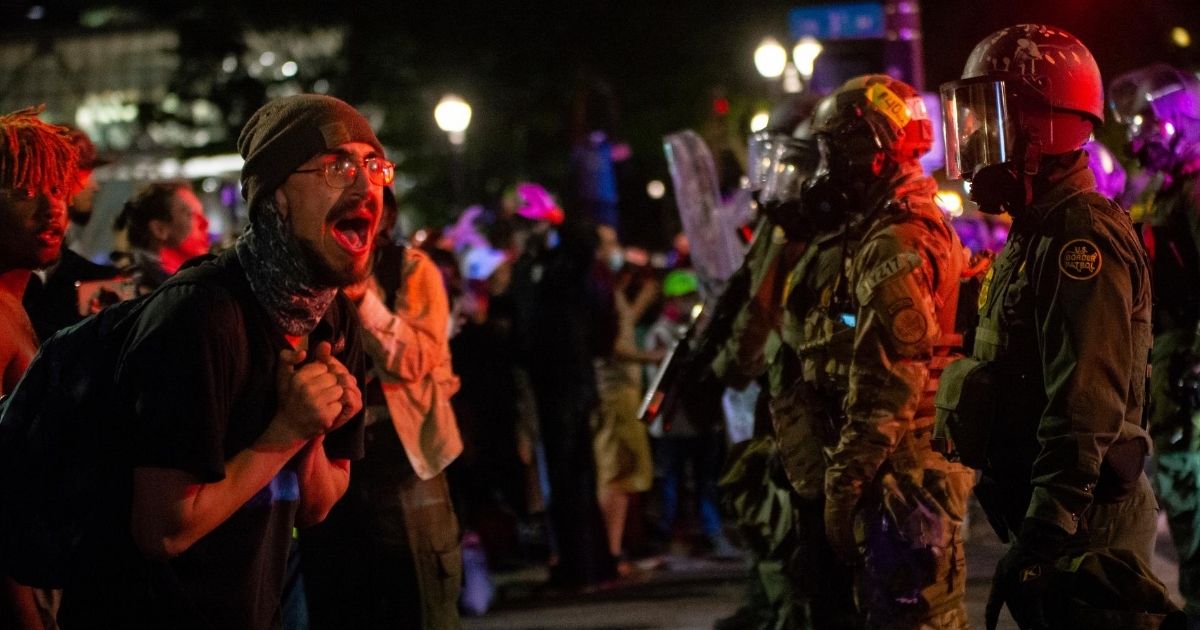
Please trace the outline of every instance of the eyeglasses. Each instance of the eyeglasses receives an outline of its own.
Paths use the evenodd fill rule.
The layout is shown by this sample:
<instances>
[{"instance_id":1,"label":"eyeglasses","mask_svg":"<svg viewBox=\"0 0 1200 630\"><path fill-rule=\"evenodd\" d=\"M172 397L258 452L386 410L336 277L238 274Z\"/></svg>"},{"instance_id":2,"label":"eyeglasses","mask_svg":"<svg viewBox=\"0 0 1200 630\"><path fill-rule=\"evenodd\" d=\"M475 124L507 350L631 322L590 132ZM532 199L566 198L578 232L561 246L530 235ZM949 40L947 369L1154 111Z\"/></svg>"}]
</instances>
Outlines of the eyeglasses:
<instances>
[{"instance_id":1,"label":"eyeglasses","mask_svg":"<svg viewBox=\"0 0 1200 630\"><path fill-rule=\"evenodd\" d=\"M364 167L369 182L375 185L384 186L389 185L393 182L395 174L395 164L385 159L376 157L368 158L361 164L351 157L341 157L335 160L325 163L322 167L309 169L298 169L294 173L312 173L319 172L323 173L325 181L331 188L342 189L350 187L357 179L359 170Z\"/></svg>"}]
</instances>

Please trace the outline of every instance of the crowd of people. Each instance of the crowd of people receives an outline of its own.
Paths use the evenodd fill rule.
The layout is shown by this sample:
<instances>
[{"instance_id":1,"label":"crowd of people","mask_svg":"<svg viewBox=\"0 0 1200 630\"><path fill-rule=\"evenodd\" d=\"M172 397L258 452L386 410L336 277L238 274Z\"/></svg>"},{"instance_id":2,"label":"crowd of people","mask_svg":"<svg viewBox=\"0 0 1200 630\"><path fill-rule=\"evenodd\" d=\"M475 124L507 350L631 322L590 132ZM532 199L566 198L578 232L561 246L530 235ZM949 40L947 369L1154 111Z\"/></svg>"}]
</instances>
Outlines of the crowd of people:
<instances>
[{"instance_id":1,"label":"crowd of people","mask_svg":"<svg viewBox=\"0 0 1200 630\"><path fill-rule=\"evenodd\" d=\"M137 192L118 216L119 250L102 265L72 250L72 240L91 217L100 157L84 133L44 122L35 108L0 117L0 416L0 452L44 441L46 422L22 422L40 365L67 357L68 340L96 334L110 360L84 383L87 421L107 428L92 468L64 474L103 476L82 534L69 542L70 563L49 578L5 557L1 623L15 628L452 628L489 605L488 569L543 561L553 591L590 592L655 569L667 551L749 559L748 602L717 628L967 628L964 521L972 492L1008 548L993 577L988 624L1006 607L1021 628L1179 627L1200 617L1196 523L1200 460L1192 419L1200 386L1200 214L1200 79L1162 65L1130 73L1111 83L1108 98L1143 171L1137 194L1118 186L1097 193L1099 147L1083 150L1106 113L1100 71L1085 45L1061 29L1021 24L980 41L959 80L942 86L948 177L965 179L985 220L953 224L935 203L936 185L919 164L937 133L916 89L885 74L854 77L807 108L772 122L763 182L750 182L760 212L739 283L727 278L729 313L705 313L713 280L693 269L686 238L662 256L622 245L612 198L588 212L562 207L542 185L516 182L492 208L472 207L452 226L399 235L394 165L365 117L337 97L305 94L270 100L249 119L237 141L249 224L230 248L213 247L201 203L186 181L153 182ZM691 328L725 317L732 322L709 363L670 373L702 378L660 383L680 401L645 425L639 409L656 370ZM1186 617L1149 567L1160 505L1179 549ZM752 431L735 430L729 394L752 387ZM22 473L6 466L0 496Z\"/></svg>"}]
</instances>

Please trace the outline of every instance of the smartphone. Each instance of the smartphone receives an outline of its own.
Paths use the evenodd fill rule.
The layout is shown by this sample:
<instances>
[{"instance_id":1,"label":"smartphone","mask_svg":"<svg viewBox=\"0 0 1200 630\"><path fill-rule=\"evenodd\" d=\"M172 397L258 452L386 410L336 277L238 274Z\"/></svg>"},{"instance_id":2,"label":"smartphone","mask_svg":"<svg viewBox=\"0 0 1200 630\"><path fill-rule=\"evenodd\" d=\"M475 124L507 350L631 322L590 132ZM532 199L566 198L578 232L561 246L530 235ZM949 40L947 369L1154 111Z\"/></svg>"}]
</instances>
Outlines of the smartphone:
<instances>
[{"instance_id":1,"label":"smartphone","mask_svg":"<svg viewBox=\"0 0 1200 630\"><path fill-rule=\"evenodd\" d=\"M137 297L137 282L132 276L118 276L110 279L75 281L78 313L82 316L87 316L95 313L110 305Z\"/></svg>"}]
</instances>

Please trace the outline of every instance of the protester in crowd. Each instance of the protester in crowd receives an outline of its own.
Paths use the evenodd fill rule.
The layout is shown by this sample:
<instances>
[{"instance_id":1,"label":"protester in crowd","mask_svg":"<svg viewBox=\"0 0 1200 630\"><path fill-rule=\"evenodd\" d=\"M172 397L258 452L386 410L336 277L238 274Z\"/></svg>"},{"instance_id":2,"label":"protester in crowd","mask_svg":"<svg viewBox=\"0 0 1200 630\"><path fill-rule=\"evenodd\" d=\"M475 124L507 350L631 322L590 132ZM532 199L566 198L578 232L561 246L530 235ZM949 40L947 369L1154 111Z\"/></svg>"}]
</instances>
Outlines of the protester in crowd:
<instances>
[{"instance_id":1,"label":"protester in crowd","mask_svg":"<svg viewBox=\"0 0 1200 630\"><path fill-rule=\"evenodd\" d=\"M39 340L21 300L34 270L45 268L58 260L67 228L67 204L76 183L77 154L64 128L46 124L37 117L41 109L32 108L0 116L0 228L0 396L12 392L36 352ZM59 601L57 592L21 586L5 576L0 595L0 626L25 630L56 629L55 616Z\"/></svg>"},{"instance_id":2,"label":"protester in crowd","mask_svg":"<svg viewBox=\"0 0 1200 630\"><path fill-rule=\"evenodd\" d=\"M59 261L52 266L31 276L25 295L24 304L39 338L44 341L57 331L79 321L89 312L80 307L81 301L88 305L93 294L97 297L97 305L116 298L116 293L97 281L116 279L121 272L113 266L94 263L75 251L79 246L83 229L93 216L94 199L99 190L99 185L93 175L94 169L110 162L99 157L93 143L83 131L69 128L68 136L77 152L79 166L75 182L76 192L72 195L67 208L68 226Z\"/></svg>"},{"instance_id":3,"label":"protester in crowd","mask_svg":"<svg viewBox=\"0 0 1200 630\"><path fill-rule=\"evenodd\" d=\"M595 230L590 224L564 221L562 211L539 185L522 185L517 188L525 202L517 213L532 225L524 254L515 266L512 293L516 305L515 326L518 342L518 356L536 402L548 477L548 511L553 539L558 543L552 559L551 584L565 588L587 587L615 578L615 563L605 542L604 527L597 505L595 467L592 455L589 421L597 403L593 358L611 352L616 326L611 302L605 304L603 292L595 285L593 271L597 241Z\"/></svg>"},{"instance_id":4,"label":"protester in crowd","mask_svg":"<svg viewBox=\"0 0 1200 630\"><path fill-rule=\"evenodd\" d=\"M241 188L250 208L250 225L233 250L175 275L147 300L118 356L116 401L130 434L117 455L128 472L128 484L114 489L111 507L88 532L78 572L66 586L60 618L64 628L270 628L280 623L280 594L293 527L319 523L349 486L350 460L362 457L362 343L353 303L339 291L366 278L385 186L392 182L394 170L365 118L343 101L323 95L297 95L274 100L258 110L243 128L237 145L244 160Z\"/></svg>"},{"instance_id":5,"label":"protester in crowd","mask_svg":"<svg viewBox=\"0 0 1200 630\"><path fill-rule=\"evenodd\" d=\"M662 361L665 349L643 350L637 343L635 327L658 298L659 286L655 278L634 282L631 273L622 273L625 263L616 230L607 224L597 227L599 242L596 255L601 264L599 274L604 278L616 311L617 331L611 352L595 360L599 404L593 424L593 447L596 463L599 502L607 530L609 552L618 559L617 570L620 575L631 574L633 566L623 552L623 539L631 495L649 490L653 480L653 469L648 434L637 413L643 393L643 365Z\"/></svg>"},{"instance_id":6,"label":"protester in crowd","mask_svg":"<svg viewBox=\"0 0 1200 630\"><path fill-rule=\"evenodd\" d=\"M502 256L476 256L476 262L470 252L464 262L467 288L460 301L458 333L450 341L455 372L461 376L462 388L453 401L463 436L464 451L450 471L452 489L465 528L477 532L493 563L512 563L516 558L520 522L529 518L532 499L537 490L537 475L533 460L533 441L527 437L519 438L520 410L515 372L515 350L512 327L513 305L507 290L511 280L511 264Z\"/></svg>"},{"instance_id":7,"label":"protester in crowd","mask_svg":"<svg viewBox=\"0 0 1200 630\"><path fill-rule=\"evenodd\" d=\"M201 204L188 183L180 181L151 183L126 203L114 223L114 229L125 234L132 272L136 274L139 288L142 292L148 292L158 287L175 272L186 259L206 253L208 249L208 223Z\"/></svg>"},{"instance_id":8,"label":"protester in crowd","mask_svg":"<svg viewBox=\"0 0 1200 630\"><path fill-rule=\"evenodd\" d=\"M303 531L301 538L305 583L313 628L380 627L447 629L460 627L457 608L462 565L458 523L443 470L462 452L462 442L450 400L460 385L452 369L448 342L450 309L441 273L425 252L388 240L377 246L373 276L348 288L366 333L364 343L372 368L367 390L366 456L357 464L347 494L322 525ZM396 216L394 195L389 188L383 196L391 223L379 226L384 233L391 232Z\"/></svg>"},{"instance_id":9,"label":"protester in crowd","mask_svg":"<svg viewBox=\"0 0 1200 630\"><path fill-rule=\"evenodd\" d=\"M681 513L681 498L689 470L694 490L694 502L703 540L701 548L718 556L735 555L735 550L724 534L718 503L717 483L724 447L724 435L719 426L703 420L717 416L689 414L689 405L676 405L669 417L657 417L650 430L655 439L655 473L659 481L661 509L658 525L660 532L669 539L675 537ZM665 275L661 292L665 301L660 315L647 333L644 343L648 352L663 353L671 348L691 322L694 308L700 303L699 284L696 274L688 269L674 269Z\"/></svg>"}]
</instances>

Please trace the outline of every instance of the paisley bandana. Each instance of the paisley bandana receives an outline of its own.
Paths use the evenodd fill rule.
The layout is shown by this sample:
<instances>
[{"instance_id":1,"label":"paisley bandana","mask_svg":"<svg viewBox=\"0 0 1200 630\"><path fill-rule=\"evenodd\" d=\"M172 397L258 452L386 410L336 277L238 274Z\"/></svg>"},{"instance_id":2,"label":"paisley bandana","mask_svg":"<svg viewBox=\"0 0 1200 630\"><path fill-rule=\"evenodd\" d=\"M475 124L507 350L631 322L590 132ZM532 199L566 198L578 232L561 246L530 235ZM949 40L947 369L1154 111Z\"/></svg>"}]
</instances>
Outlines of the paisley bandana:
<instances>
[{"instance_id":1,"label":"paisley bandana","mask_svg":"<svg viewBox=\"0 0 1200 630\"><path fill-rule=\"evenodd\" d=\"M287 335L306 336L316 327L336 295L338 288L318 286L306 255L292 235L290 227L275 208L272 200L264 200L261 211L253 214L254 220L236 243L236 253L253 292L270 316Z\"/></svg>"}]
</instances>

